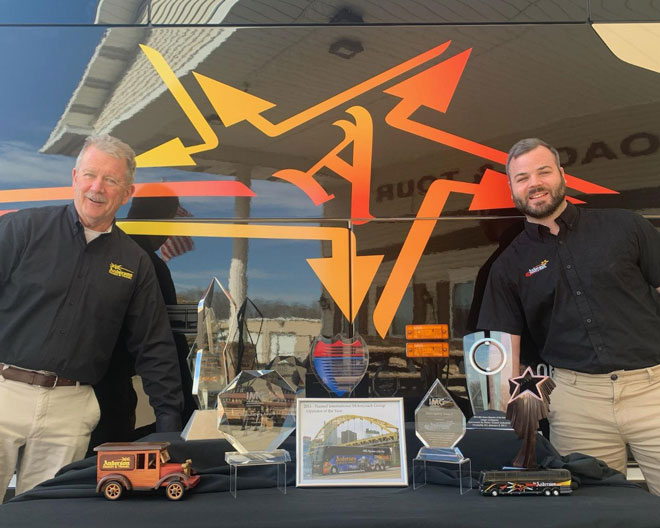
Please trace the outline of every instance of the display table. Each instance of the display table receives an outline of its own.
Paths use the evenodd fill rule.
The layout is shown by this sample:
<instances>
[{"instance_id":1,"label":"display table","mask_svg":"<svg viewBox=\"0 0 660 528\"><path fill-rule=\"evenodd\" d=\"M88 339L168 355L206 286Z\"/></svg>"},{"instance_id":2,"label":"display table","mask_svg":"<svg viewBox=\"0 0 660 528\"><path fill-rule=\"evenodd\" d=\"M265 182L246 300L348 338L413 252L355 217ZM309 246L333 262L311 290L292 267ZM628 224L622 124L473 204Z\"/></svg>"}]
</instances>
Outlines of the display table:
<instances>
[{"instance_id":1,"label":"display table","mask_svg":"<svg viewBox=\"0 0 660 528\"><path fill-rule=\"evenodd\" d=\"M538 460L551 467L569 467L581 485L569 496L482 497L476 489L460 497L458 487L458 473L429 467L427 486L413 492L412 486L395 488L295 488L295 462L287 470L289 487L285 496L275 486L274 469L266 466L246 467L240 472L238 485L240 493L236 499L229 492L229 467L224 464L224 451L234 449L225 441L198 441L183 443L172 433L147 436L150 441L170 441L172 460L182 461L189 457L202 477L200 484L181 501L172 502L159 493L128 493L117 502L110 502L95 493L95 458L90 458L68 466L55 478L0 507L0 526L14 527L67 526L132 527L168 526L219 527L281 527L322 528L379 526L396 527L483 527L528 525L541 526L606 526L660 527L660 499L625 480L623 476L590 457L574 455L564 458L558 457L548 442L540 438L537 447ZM475 479L480 469L494 469L511 460L521 444L511 432L469 431L459 446L462 452L472 459ZM420 445L409 426L407 432L409 469ZM295 441L291 437L283 445L295 459Z\"/></svg>"}]
</instances>

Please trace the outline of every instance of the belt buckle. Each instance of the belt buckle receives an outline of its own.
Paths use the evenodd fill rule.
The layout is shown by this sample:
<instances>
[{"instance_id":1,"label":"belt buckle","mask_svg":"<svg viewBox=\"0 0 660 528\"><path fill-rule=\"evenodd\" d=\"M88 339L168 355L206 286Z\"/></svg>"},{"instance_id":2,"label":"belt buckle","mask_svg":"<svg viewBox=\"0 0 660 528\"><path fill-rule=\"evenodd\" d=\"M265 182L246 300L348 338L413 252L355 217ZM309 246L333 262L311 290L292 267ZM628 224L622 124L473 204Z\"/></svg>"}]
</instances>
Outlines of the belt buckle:
<instances>
[{"instance_id":1,"label":"belt buckle","mask_svg":"<svg viewBox=\"0 0 660 528\"><path fill-rule=\"evenodd\" d=\"M56 374L55 373L55 378L54 382L52 386L48 387L50 389L54 389L57 385L59 378L60 377Z\"/></svg>"}]
</instances>

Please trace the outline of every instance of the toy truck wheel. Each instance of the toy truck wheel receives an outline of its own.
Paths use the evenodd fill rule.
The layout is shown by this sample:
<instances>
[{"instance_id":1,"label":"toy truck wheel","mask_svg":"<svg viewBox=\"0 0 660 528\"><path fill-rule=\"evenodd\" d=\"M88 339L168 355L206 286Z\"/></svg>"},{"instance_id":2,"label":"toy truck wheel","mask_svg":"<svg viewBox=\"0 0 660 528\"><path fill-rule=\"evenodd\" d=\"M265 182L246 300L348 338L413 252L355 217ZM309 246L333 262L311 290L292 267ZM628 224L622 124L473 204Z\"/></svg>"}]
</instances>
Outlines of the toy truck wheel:
<instances>
[{"instance_id":1,"label":"toy truck wheel","mask_svg":"<svg viewBox=\"0 0 660 528\"><path fill-rule=\"evenodd\" d=\"M560 491L557 489L553 489L552 493L554 496L558 496L560 495Z\"/></svg>"},{"instance_id":2,"label":"toy truck wheel","mask_svg":"<svg viewBox=\"0 0 660 528\"><path fill-rule=\"evenodd\" d=\"M546 496L550 496L552 495L552 491L550 489L546 489L545 491L544 489L544 495Z\"/></svg>"},{"instance_id":3,"label":"toy truck wheel","mask_svg":"<svg viewBox=\"0 0 660 528\"><path fill-rule=\"evenodd\" d=\"M119 481L114 480L110 480L104 484L103 489L103 493L106 499L111 500L118 500L122 496L124 489L122 485Z\"/></svg>"},{"instance_id":4,"label":"toy truck wheel","mask_svg":"<svg viewBox=\"0 0 660 528\"><path fill-rule=\"evenodd\" d=\"M500 494L499 493L497 490L493 490L490 492L491 496L496 497Z\"/></svg>"},{"instance_id":5,"label":"toy truck wheel","mask_svg":"<svg viewBox=\"0 0 660 528\"><path fill-rule=\"evenodd\" d=\"M173 500L180 500L184 496L185 490L184 485L179 481L172 481L167 484L166 491L166 495L168 499Z\"/></svg>"}]
</instances>

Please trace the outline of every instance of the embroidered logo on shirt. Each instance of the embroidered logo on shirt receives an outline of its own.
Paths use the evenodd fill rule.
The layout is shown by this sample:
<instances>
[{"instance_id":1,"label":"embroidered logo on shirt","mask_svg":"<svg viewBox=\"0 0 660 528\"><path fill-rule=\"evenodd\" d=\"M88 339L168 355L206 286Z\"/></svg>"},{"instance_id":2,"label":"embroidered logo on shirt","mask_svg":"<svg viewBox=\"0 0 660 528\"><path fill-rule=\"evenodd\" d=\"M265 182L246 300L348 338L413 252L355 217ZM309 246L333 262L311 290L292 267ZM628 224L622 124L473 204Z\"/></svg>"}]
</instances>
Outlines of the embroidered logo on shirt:
<instances>
[{"instance_id":1,"label":"embroidered logo on shirt","mask_svg":"<svg viewBox=\"0 0 660 528\"><path fill-rule=\"evenodd\" d=\"M133 277L133 271L129 270L118 264L110 263L109 274L123 278L131 280Z\"/></svg>"},{"instance_id":2,"label":"embroidered logo on shirt","mask_svg":"<svg viewBox=\"0 0 660 528\"><path fill-rule=\"evenodd\" d=\"M547 263L548 265L549 260L545 259L540 264L529 269L525 274L526 277L530 277L534 274L547 268Z\"/></svg>"}]
</instances>

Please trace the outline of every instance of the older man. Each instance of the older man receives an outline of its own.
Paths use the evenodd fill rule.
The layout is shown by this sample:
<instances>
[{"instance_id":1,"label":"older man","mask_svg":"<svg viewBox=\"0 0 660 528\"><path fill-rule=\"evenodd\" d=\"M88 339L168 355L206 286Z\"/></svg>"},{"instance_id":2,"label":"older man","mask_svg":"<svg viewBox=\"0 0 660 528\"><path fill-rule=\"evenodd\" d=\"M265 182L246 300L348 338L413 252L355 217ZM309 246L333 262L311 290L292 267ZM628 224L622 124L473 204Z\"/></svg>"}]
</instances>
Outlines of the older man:
<instances>
[{"instance_id":1,"label":"older man","mask_svg":"<svg viewBox=\"0 0 660 528\"><path fill-rule=\"evenodd\" d=\"M135 155L128 145L110 136L94 136L87 139L73 170L74 203L69 205L29 209L6 215L0 219L0 390L0 491L1 498L15 469L17 474L16 492L20 493L53 476L60 467L83 456L91 433L99 418L99 409L91 385L99 381L107 369L115 343L121 334L135 358L136 372L141 375L157 417L157 429L161 431L179 430L182 399L177 357L164 304L149 257L114 224L115 213L134 194Z\"/></svg>"},{"instance_id":2,"label":"older man","mask_svg":"<svg viewBox=\"0 0 660 528\"><path fill-rule=\"evenodd\" d=\"M509 153L507 169L512 196L517 207L526 217L524 229L498 258L490 272L478 323L480 329L504 331L514 336L514 364L517 359L522 331L527 328L542 359L554 367L557 386L551 397L550 439L560 453L582 452L603 460L614 469L625 472L628 443L653 493L660 494L660 301L660 235L647 220L629 211L577 208L566 200L564 175L556 149L538 139L525 139L515 144Z\"/></svg>"}]
</instances>

